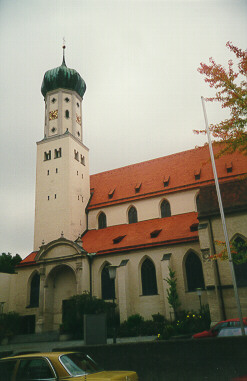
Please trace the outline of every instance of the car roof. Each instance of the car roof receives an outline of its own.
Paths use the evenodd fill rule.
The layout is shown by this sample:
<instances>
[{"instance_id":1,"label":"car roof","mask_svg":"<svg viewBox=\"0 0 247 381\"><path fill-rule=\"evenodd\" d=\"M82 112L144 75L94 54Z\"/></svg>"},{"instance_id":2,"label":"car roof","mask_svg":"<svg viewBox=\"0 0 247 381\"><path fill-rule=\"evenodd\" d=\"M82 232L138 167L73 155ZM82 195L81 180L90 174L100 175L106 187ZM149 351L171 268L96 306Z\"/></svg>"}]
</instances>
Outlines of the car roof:
<instances>
[{"instance_id":1,"label":"car roof","mask_svg":"<svg viewBox=\"0 0 247 381\"><path fill-rule=\"evenodd\" d=\"M64 352L47 352L37 353L22 354L5 357L1 359L0 360L16 359L23 358L31 358L44 357L53 358L57 358L62 355L70 354L75 353L79 353L77 352L66 352L62 351Z\"/></svg>"},{"instance_id":2,"label":"car roof","mask_svg":"<svg viewBox=\"0 0 247 381\"><path fill-rule=\"evenodd\" d=\"M231 319L223 320L215 324L223 323L224 322L239 321L239 318L233 318ZM246 320L247 320L247 317L244 317L241 319Z\"/></svg>"}]
</instances>

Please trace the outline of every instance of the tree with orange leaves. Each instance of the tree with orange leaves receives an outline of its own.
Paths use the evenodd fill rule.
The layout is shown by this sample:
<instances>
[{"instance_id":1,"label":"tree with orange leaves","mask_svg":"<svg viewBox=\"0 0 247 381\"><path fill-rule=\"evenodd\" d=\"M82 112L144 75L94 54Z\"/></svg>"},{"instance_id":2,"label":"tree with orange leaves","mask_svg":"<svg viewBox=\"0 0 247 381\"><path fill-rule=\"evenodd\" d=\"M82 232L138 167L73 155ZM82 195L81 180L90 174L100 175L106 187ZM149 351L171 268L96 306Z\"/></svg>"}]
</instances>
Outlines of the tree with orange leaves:
<instances>
[{"instance_id":1,"label":"tree with orange leaves","mask_svg":"<svg viewBox=\"0 0 247 381\"><path fill-rule=\"evenodd\" d=\"M221 103L221 107L229 109L230 113L229 119L227 119L217 124L211 124L209 128L216 142L223 145L222 146L218 156L220 156L225 153L231 153L238 150L247 156L247 82L246 78L247 74L247 50L244 51L235 46L231 42L227 42L226 46L234 53L238 62L236 71L233 67L234 64L232 60L228 60L228 69L226 69L221 65L216 63L213 58L210 58L209 65L201 63L198 71L205 76L204 81L217 90L215 97L205 99L208 101L212 102L216 101ZM206 133L206 130L196 130L195 133Z\"/></svg>"},{"instance_id":2,"label":"tree with orange leaves","mask_svg":"<svg viewBox=\"0 0 247 381\"><path fill-rule=\"evenodd\" d=\"M230 242L230 246L232 257L233 262L238 265L240 265L247 262L247 244L244 240L240 238L232 242ZM210 259L214 260L218 259L223 260L227 260L229 259L227 250L226 245L224 241L215 240L216 247L217 246L221 248L219 252L209 257Z\"/></svg>"}]
</instances>

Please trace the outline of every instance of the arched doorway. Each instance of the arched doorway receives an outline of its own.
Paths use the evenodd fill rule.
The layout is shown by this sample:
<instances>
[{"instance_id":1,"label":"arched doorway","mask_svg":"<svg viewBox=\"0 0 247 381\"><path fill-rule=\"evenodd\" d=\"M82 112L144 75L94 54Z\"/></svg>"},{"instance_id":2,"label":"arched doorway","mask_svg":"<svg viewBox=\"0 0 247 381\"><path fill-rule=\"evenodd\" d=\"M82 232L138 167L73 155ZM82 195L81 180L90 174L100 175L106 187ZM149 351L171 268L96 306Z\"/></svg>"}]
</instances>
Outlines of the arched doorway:
<instances>
[{"instance_id":1,"label":"arched doorway","mask_svg":"<svg viewBox=\"0 0 247 381\"><path fill-rule=\"evenodd\" d=\"M52 269L47 277L45 293L45 331L58 331L62 321L62 315L63 311L62 308L64 300L68 300L71 296L76 295L76 279L75 272L69 266L65 265L59 265Z\"/></svg>"}]
</instances>

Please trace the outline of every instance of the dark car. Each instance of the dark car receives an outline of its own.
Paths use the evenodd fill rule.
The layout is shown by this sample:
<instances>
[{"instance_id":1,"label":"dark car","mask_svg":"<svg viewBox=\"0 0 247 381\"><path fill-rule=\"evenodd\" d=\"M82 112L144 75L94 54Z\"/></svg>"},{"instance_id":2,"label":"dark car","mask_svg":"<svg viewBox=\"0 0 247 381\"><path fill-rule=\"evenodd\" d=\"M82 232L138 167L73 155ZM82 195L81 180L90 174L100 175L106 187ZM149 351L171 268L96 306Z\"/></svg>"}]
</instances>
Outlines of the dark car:
<instances>
[{"instance_id":1,"label":"dark car","mask_svg":"<svg viewBox=\"0 0 247 381\"><path fill-rule=\"evenodd\" d=\"M240 327L240 323L239 319L235 318L236 319L230 319L223 321L220 322L216 324L207 331L205 331L198 333L194 334L192 337L196 339L203 338L214 337L218 336L218 334L222 328L232 327L234 328L238 328ZM247 319L246 316L243 320L244 325L247 326Z\"/></svg>"}]
</instances>

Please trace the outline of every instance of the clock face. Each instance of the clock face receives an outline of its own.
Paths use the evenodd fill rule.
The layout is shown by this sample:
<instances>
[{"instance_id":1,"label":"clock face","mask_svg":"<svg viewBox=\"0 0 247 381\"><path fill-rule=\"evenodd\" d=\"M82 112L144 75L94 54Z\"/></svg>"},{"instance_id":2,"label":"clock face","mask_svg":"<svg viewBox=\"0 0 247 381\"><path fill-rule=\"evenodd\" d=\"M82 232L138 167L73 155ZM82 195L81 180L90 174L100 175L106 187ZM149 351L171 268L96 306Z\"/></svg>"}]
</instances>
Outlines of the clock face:
<instances>
[{"instance_id":1,"label":"clock face","mask_svg":"<svg viewBox=\"0 0 247 381\"><path fill-rule=\"evenodd\" d=\"M76 121L80 126L81 124L81 117L80 116L76 114Z\"/></svg>"},{"instance_id":2,"label":"clock face","mask_svg":"<svg viewBox=\"0 0 247 381\"><path fill-rule=\"evenodd\" d=\"M54 111L50 111L49 114L49 120L53 120L58 118L58 110L52 110Z\"/></svg>"}]
</instances>

